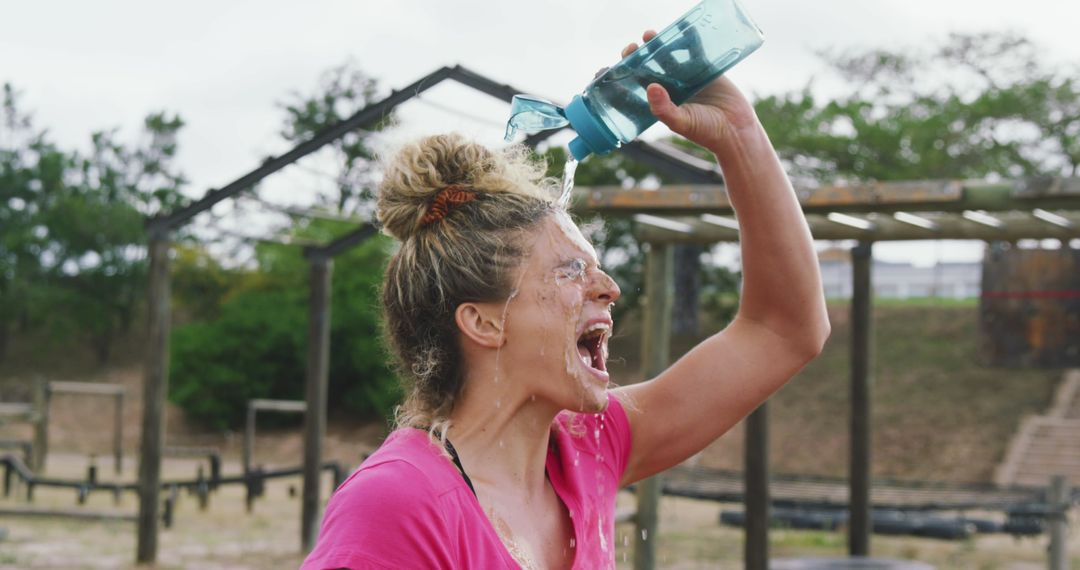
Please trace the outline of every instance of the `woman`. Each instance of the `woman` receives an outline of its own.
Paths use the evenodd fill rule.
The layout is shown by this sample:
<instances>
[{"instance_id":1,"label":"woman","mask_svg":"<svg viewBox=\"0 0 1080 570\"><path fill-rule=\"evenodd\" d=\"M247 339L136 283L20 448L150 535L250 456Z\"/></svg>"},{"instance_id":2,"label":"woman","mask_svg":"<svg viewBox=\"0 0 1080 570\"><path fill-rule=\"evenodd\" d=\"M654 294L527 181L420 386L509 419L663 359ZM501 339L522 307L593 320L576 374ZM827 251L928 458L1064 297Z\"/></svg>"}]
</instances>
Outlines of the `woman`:
<instances>
[{"instance_id":1,"label":"woman","mask_svg":"<svg viewBox=\"0 0 1080 570\"><path fill-rule=\"evenodd\" d=\"M397 417L399 429L338 489L329 502L317 546L303 568L597 568L614 566L614 506L617 489L680 463L725 432L780 387L821 350L829 330L811 236L785 173L751 106L727 78L719 78L683 107L675 106L661 85L648 86L651 112L675 132L717 154L731 202L739 213L744 282L740 308L733 322L650 381L610 390L605 361L612 324L609 307L620 297L617 285L598 265L597 256L520 150L494 153L454 136L433 136L402 150L387 167L377 211L385 231L403 243L388 265L383 294L387 332L409 391Z\"/></svg>"}]
</instances>

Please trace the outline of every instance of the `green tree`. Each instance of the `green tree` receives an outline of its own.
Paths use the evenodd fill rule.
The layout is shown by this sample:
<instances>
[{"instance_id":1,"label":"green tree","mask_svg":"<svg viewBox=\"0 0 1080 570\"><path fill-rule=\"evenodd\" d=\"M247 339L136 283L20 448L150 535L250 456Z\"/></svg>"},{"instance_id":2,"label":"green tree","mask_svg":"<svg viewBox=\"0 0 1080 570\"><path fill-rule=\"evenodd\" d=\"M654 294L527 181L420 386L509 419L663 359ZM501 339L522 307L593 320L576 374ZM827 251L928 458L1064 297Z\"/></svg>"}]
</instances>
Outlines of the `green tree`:
<instances>
[{"instance_id":1,"label":"green tree","mask_svg":"<svg viewBox=\"0 0 1080 570\"><path fill-rule=\"evenodd\" d=\"M1019 177L1041 174L1076 174L1080 165L1080 96L1075 71L1048 64L1044 54L1029 40L1008 33L954 34L937 46L926 50L824 52L821 56L846 87L846 93L825 101L809 89L761 98L754 106L794 179L802 183L937 178Z\"/></svg>"},{"instance_id":2,"label":"green tree","mask_svg":"<svg viewBox=\"0 0 1080 570\"><path fill-rule=\"evenodd\" d=\"M186 180L173 164L176 150L176 135L184 124L179 117L156 112L146 118L138 141L133 144L120 141L115 130L93 133L89 155L74 153L69 158L66 184L53 193L41 213L42 222L48 230L48 246L56 261L48 271L54 325L67 332L85 335L101 363L107 363L115 337L129 331L143 296L146 270L144 216L177 207L185 200L179 190Z\"/></svg>"},{"instance_id":3,"label":"green tree","mask_svg":"<svg viewBox=\"0 0 1080 570\"><path fill-rule=\"evenodd\" d=\"M324 72L314 93L293 92L282 106L285 112L284 125L281 133L284 139L293 143L299 143L354 114L377 100L378 83L350 62ZM336 193L332 195L319 197L322 203L340 213L353 214L369 217L373 214L374 184L374 154L370 146L370 133L383 129L393 121L393 115L389 114L371 129L350 131L330 144L329 149L336 172L331 173Z\"/></svg>"},{"instance_id":4,"label":"green tree","mask_svg":"<svg viewBox=\"0 0 1080 570\"><path fill-rule=\"evenodd\" d=\"M44 264L56 258L47 241L48 229L43 223L42 212L49 202L49 198L63 187L67 158L47 139L45 131L35 128L31 115L20 108L20 95L11 84L4 84L0 124L0 362L5 357L12 333L17 328L24 333L31 327L36 308L43 305L41 286L45 270Z\"/></svg>"}]
</instances>

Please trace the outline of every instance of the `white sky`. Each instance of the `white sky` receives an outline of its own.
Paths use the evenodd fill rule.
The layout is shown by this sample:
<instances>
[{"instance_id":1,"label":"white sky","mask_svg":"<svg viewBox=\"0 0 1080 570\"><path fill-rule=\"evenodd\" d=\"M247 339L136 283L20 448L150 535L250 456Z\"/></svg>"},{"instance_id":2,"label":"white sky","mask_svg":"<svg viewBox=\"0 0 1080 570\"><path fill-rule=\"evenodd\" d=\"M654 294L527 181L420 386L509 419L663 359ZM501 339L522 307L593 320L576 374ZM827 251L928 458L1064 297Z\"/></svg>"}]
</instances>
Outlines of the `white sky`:
<instances>
[{"instance_id":1,"label":"white sky","mask_svg":"<svg viewBox=\"0 0 1080 570\"><path fill-rule=\"evenodd\" d=\"M147 113L159 110L178 112L187 123L180 140L179 164L192 182L187 192L196 197L249 171L264 157L287 149L278 135L283 112L277 106L292 91L312 92L322 71L352 59L385 89L400 88L443 65L461 64L495 80L533 94L564 101L584 87L598 68L616 62L619 50L647 27L661 28L693 5L692 0L649 2L641 0L551 0L529 3L489 0L316 0L307 2L200 0L169 4L129 0L87 2L67 1L5 2L0 9L0 82L12 82L23 94L24 105L61 146L86 148L90 131L118 127L130 139ZM1038 42L1052 62L1080 62L1080 42L1074 38L1080 3L1063 0L1008 2L1001 0L742 0L767 37L764 46L729 74L750 96L796 89L823 73L814 52L825 48L907 47L935 41L951 31L1013 30ZM390 139L453 129L493 144L500 140L508 106L462 87L447 84L428 91L427 100L464 111L484 120L458 118L421 102L410 102L401 109L402 125ZM979 259L981 244L878 244L878 257L930 263L938 259ZM311 185L327 183L309 174L282 172L265 191L274 200L302 202Z\"/></svg>"}]
</instances>

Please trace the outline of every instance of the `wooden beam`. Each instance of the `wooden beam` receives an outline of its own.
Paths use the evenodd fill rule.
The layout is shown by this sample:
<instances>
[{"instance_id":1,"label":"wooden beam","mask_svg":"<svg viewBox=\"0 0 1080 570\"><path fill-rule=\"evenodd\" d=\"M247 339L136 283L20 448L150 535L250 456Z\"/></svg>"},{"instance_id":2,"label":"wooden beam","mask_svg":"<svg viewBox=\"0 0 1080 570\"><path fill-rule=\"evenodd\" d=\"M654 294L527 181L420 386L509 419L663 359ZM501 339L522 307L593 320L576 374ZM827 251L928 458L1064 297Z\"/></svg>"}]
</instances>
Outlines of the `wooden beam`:
<instances>
[{"instance_id":1,"label":"wooden beam","mask_svg":"<svg viewBox=\"0 0 1080 570\"><path fill-rule=\"evenodd\" d=\"M646 379L654 378L666 369L670 360L670 346L674 283L674 247L663 244L648 244L645 288L646 300L642 331L642 352L644 356L644 375ZM638 501L636 521L637 529L634 539L634 570L651 570L656 567L656 554L658 538L658 519L663 475L657 474L638 483L637 497ZM662 417L653 419L662 422Z\"/></svg>"},{"instance_id":2,"label":"wooden beam","mask_svg":"<svg viewBox=\"0 0 1080 570\"><path fill-rule=\"evenodd\" d=\"M1042 209L1080 209L1080 178L1051 178L996 182L940 180L885 182L850 185L835 185L795 189L805 213L891 213L896 211L919 212L925 211L954 212L969 210L997 211ZM667 185L658 190L614 187L581 187L576 194L575 209L582 212L615 214L648 213L659 215L697 215L704 214L731 215L733 211L723 186L715 184Z\"/></svg>"},{"instance_id":3,"label":"wooden beam","mask_svg":"<svg viewBox=\"0 0 1080 570\"><path fill-rule=\"evenodd\" d=\"M744 502L745 520L744 565L746 570L768 570L769 558L770 495L769 488L768 401L761 404L747 419L746 424L744 452Z\"/></svg>"},{"instance_id":4,"label":"wooden beam","mask_svg":"<svg viewBox=\"0 0 1080 570\"><path fill-rule=\"evenodd\" d=\"M871 279L872 247L871 242L862 242L851 250L853 269L853 295L851 303L851 398L849 480L850 485L848 544L850 556L868 556L870 552L871 514L870 494L871 456L871 425L870 420L872 344L872 283Z\"/></svg>"},{"instance_id":5,"label":"wooden beam","mask_svg":"<svg viewBox=\"0 0 1080 570\"><path fill-rule=\"evenodd\" d=\"M35 382L34 399L34 404L37 414L36 422L34 426L33 459L33 470L39 475L44 472L48 450L48 434L50 399L50 395L47 382L38 377Z\"/></svg>"},{"instance_id":6,"label":"wooden beam","mask_svg":"<svg viewBox=\"0 0 1080 570\"><path fill-rule=\"evenodd\" d=\"M143 417L142 423L138 488L139 504L137 531L137 562L141 564L156 561L157 548L162 449L164 442L164 415L167 390L171 303L170 290L169 258L171 247L169 232L154 227L151 232L148 250L150 260L148 306L148 344L144 367Z\"/></svg>"},{"instance_id":7,"label":"wooden beam","mask_svg":"<svg viewBox=\"0 0 1080 570\"><path fill-rule=\"evenodd\" d=\"M326 428L326 417L331 311L331 282L333 259L321 256L315 256L309 259L310 268L308 352L306 372L306 411L304 425L304 453L301 522L301 550L305 555L314 547L319 530L320 494L320 467L322 463L323 444Z\"/></svg>"},{"instance_id":8,"label":"wooden beam","mask_svg":"<svg viewBox=\"0 0 1080 570\"><path fill-rule=\"evenodd\" d=\"M1080 238L1080 209L1071 211L1057 210L1052 212L1070 223L1069 228L1034 217L1030 211L999 211L988 214L1002 222L1000 227L992 227L963 218L959 212L917 212L917 216L932 223L935 228L929 229L898 220L891 214L872 214L854 215L873 224L873 229L862 230L830 220L824 214L812 213L805 215L814 239L833 240L850 239L880 241L963 239L990 241L1016 241L1022 239L1057 239L1066 241ZM706 215L692 217L686 216L665 216L666 219L689 227L689 231L674 231L653 225L637 224L634 235L642 242L712 244L710 243L738 241L738 230L708 222Z\"/></svg>"}]
</instances>

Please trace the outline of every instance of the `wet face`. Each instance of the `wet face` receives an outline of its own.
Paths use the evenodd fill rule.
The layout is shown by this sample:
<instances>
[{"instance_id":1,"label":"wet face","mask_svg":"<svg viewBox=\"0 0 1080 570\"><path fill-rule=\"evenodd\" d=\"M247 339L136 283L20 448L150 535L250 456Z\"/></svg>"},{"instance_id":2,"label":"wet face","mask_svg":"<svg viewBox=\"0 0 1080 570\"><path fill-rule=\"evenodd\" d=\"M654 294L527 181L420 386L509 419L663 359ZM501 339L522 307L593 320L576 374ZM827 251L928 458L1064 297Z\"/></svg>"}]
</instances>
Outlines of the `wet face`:
<instances>
[{"instance_id":1,"label":"wet face","mask_svg":"<svg viewBox=\"0 0 1080 570\"><path fill-rule=\"evenodd\" d=\"M561 409L592 412L602 411L607 405L608 372L606 368L607 346L612 330L611 307L619 296L618 286L599 266L595 250L565 213L559 212L548 217L533 234L531 252L518 270L516 293L505 307L505 344L502 349L500 367L524 387L533 399L551 402Z\"/></svg>"}]
</instances>

